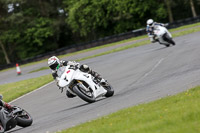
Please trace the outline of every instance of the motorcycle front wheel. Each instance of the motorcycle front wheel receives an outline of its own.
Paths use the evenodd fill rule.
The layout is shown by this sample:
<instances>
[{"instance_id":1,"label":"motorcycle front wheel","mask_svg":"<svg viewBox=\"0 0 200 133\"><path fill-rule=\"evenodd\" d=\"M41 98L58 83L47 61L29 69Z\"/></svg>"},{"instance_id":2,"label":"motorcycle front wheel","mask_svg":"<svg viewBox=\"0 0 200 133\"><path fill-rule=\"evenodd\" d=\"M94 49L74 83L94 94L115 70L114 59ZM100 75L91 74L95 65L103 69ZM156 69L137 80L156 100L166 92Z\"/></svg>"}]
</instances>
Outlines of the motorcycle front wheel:
<instances>
[{"instance_id":1,"label":"motorcycle front wheel","mask_svg":"<svg viewBox=\"0 0 200 133\"><path fill-rule=\"evenodd\" d=\"M22 127L26 127L31 125L33 121L33 120L29 113L24 110L23 110L21 114L20 113L16 119L17 121L17 125Z\"/></svg>"},{"instance_id":2,"label":"motorcycle front wheel","mask_svg":"<svg viewBox=\"0 0 200 133\"><path fill-rule=\"evenodd\" d=\"M169 37L168 34L165 34L163 39L169 43L173 45L175 45L175 43L172 38Z\"/></svg>"},{"instance_id":3,"label":"motorcycle front wheel","mask_svg":"<svg viewBox=\"0 0 200 133\"><path fill-rule=\"evenodd\" d=\"M107 92L105 95L105 97L110 97L114 95L114 90L112 86L107 82L104 82L106 83L102 85L105 90L106 88Z\"/></svg>"},{"instance_id":4,"label":"motorcycle front wheel","mask_svg":"<svg viewBox=\"0 0 200 133\"><path fill-rule=\"evenodd\" d=\"M96 101L93 94L91 90L88 92L89 91L86 92L84 88L81 88L81 86L76 85L73 87L73 91L83 100L89 103L92 103Z\"/></svg>"}]
</instances>

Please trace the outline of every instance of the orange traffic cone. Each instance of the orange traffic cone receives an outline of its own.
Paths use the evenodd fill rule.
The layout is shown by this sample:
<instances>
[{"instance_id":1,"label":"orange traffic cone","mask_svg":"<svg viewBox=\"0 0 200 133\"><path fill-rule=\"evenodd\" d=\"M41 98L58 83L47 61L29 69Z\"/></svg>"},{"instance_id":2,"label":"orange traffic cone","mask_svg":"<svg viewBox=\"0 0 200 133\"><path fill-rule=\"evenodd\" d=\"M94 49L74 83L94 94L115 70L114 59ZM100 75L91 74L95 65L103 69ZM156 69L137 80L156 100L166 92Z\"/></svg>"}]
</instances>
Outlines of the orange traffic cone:
<instances>
[{"instance_id":1,"label":"orange traffic cone","mask_svg":"<svg viewBox=\"0 0 200 133\"><path fill-rule=\"evenodd\" d=\"M17 62L16 67L17 75L21 75L21 71L19 66Z\"/></svg>"}]
</instances>

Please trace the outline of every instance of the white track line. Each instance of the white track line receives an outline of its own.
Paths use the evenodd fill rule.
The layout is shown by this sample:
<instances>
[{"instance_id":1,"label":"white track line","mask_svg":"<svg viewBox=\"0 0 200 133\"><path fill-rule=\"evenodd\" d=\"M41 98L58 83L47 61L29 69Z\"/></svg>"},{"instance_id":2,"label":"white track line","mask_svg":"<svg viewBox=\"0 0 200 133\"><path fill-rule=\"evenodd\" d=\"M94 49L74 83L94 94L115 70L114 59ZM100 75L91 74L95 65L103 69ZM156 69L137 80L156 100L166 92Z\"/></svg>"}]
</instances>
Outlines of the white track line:
<instances>
[{"instance_id":1,"label":"white track line","mask_svg":"<svg viewBox=\"0 0 200 133\"><path fill-rule=\"evenodd\" d=\"M22 97L17 97L19 98L12 100L14 101L9 102L9 104L14 102L28 95L30 95L30 94L40 90L49 85L53 83L54 82L56 81L53 81L49 83L44 85L44 86L41 87L37 89L26 94L21 96Z\"/></svg>"},{"instance_id":2,"label":"white track line","mask_svg":"<svg viewBox=\"0 0 200 133\"><path fill-rule=\"evenodd\" d=\"M154 71L162 62L165 58L163 58L159 60L149 72L145 73L144 77L143 75L139 80L138 79L136 83L139 83L141 81Z\"/></svg>"}]
</instances>

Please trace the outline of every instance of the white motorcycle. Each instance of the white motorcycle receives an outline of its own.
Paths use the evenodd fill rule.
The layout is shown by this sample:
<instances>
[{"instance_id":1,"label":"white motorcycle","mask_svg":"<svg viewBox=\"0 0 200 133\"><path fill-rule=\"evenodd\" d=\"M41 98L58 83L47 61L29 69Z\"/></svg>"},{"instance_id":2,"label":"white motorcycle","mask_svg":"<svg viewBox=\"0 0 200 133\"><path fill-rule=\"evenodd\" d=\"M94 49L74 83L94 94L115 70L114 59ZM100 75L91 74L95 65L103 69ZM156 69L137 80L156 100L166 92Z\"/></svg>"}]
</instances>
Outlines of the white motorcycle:
<instances>
[{"instance_id":1,"label":"white motorcycle","mask_svg":"<svg viewBox=\"0 0 200 133\"><path fill-rule=\"evenodd\" d=\"M58 85L63 88L68 90L71 93L78 96L83 100L90 103L95 102L97 98L102 97L109 97L113 96L114 92L113 88L112 87L107 81L100 83L97 81L95 79L92 75L81 71L77 68L73 66L62 66L64 67L60 67L57 72L59 78L58 81Z\"/></svg>"},{"instance_id":2,"label":"white motorcycle","mask_svg":"<svg viewBox=\"0 0 200 133\"><path fill-rule=\"evenodd\" d=\"M175 45L175 42L173 41L171 33L164 27L162 26L156 25L155 27L154 25L153 35L149 35L150 41L153 42L154 40L159 42L161 44L165 45L167 47L171 46L170 45L170 44Z\"/></svg>"}]
</instances>

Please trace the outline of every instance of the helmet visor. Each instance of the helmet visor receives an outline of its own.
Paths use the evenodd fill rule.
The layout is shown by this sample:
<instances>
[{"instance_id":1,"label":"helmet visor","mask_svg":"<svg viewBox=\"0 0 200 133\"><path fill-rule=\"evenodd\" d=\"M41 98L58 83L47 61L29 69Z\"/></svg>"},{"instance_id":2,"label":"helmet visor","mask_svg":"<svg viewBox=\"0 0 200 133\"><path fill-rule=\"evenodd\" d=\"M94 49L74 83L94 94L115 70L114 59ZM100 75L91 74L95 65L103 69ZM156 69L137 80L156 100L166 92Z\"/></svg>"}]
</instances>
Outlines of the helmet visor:
<instances>
[{"instance_id":1,"label":"helmet visor","mask_svg":"<svg viewBox=\"0 0 200 133\"><path fill-rule=\"evenodd\" d=\"M55 63L56 64L51 64L53 65L49 66L52 70L56 70L56 69L59 64Z\"/></svg>"},{"instance_id":2,"label":"helmet visor","mask_svg":"<svg viewBox=\"0 0 200 133\"><path fill-rule=\"evenodd\" d=\"M154 24L152 23L150 24L148 25L151 26Z\"/></svg>"}]
</instances>

